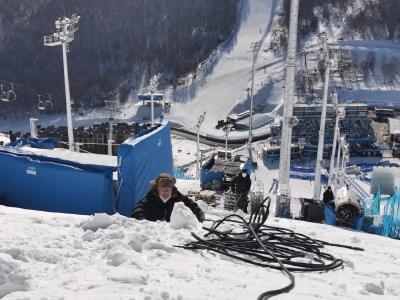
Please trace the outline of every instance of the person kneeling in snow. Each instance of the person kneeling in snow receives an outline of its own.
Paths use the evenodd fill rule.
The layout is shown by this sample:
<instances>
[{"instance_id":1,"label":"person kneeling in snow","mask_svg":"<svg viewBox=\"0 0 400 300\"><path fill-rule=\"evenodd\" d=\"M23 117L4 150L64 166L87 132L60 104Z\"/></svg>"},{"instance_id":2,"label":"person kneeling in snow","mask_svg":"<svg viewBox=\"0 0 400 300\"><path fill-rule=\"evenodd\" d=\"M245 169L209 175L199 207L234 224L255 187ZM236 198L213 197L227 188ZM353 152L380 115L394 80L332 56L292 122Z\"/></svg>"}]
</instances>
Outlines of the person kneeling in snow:
<instances>
[{"instance_id":1,"label":"person kneeling in snow","mask_svg":"<svg viewBox=\"0 0 400 300\"><path fill-rule=\"evenodd\" d=\"M145 219L151 221L164 220L168 222L170 221L171 214L175 203L182 202L190 209L201 223L204 219L204 213L196 203L180 193L175 186L176 179L169 174L165 173L161 173L157 178L158 179L150 181L151 189L146 195L132 211L131 217L138 219Z\"/></svg>"}]
</instances>

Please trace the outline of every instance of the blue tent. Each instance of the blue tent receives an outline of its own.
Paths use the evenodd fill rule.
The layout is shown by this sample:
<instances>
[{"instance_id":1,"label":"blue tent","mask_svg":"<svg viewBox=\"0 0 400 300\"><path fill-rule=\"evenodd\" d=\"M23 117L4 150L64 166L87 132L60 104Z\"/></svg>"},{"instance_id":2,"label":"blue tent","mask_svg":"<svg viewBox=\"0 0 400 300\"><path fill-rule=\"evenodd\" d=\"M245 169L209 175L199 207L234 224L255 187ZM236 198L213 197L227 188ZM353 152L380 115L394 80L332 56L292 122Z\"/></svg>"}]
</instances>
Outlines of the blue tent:
<instances>
[{"instance_id":1,"label":"blue tent","mask_svg":"<svg viewBox=\"0 0 400 300\"><path fill-rule=\"evenodd\" d=\"M39 141L34 139L22 142L12 147L0 147L0 205L4 205L29 209L57 212L80 214L92 214L100 212L111 214L117 212L127 216L149 189L149 181L156 178L161 172L173 173L172 149L169 123L165 122L144 132L139 136L132 136L119 147L118 154L118 165L115 158L106 165L98 162L95 156L95 163L82 163L85 159L74 160L65 155L56 159L52 153L53 144L52 140ZM47 149L35 154L34 150L20 148L28 144L33 148ZM113 173L118 170L118 182L113 180Z\"/></svg>"},{"instance_id":2,"label":"blue tent","mask_svg":"<svg viewBox=\"0 0 400 300\"><path fill-rule=\"evenodd\" d=\"M92 214L98 212L114 213L115 200L112 175L117 167L85 164L34 154L15 148L1 147L0 152L0 163L1 167L0 178L0 204L4 205L37 210L81 214Z\"/></svg>"},{"instance_id":3,"label":"blue tent","mask_svg":"<svg viewBox=\"0 0 400 300\"><path fill-rule=\"evenodd\" d=\"M120 186L117 201L117 211L124 215L129 216L132 210L144 196L149 189L149 182L157 177L160 173L165 172L173 174L173 167L172 148L170 134L170 126L165 120L159 127L153 128L145 134L137 138L131 138L125 141L118 149L119 177Z\"/></svg>"}]
</instances>

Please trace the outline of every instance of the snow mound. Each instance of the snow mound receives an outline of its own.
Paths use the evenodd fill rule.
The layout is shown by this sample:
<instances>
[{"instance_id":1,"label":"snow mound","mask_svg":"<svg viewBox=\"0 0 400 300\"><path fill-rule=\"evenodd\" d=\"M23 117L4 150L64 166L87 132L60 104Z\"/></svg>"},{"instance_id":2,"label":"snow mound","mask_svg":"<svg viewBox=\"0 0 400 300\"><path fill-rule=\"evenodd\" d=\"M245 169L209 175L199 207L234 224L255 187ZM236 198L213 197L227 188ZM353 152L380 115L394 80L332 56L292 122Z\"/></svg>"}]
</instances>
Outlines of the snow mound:
<instances>
[{"instance_id":1,"label":"snow mound","mask_svg":"<svg viewBox=\"0 0 400 300\"><path fill-rule=\"evenodd\" d=\"M106 254L107 264L111 266L117 267L126 262L128 258L126 254L126 250L121 247L116 246L106 252Z\"/></svg>"},{"instance_id":2,"label":"snow mound","mask_svg":"<svg viewBox=\"0 0 400 300\"><path fill-rule=\"evenodd\" d=\"M175 229L197 229L199 225L199 223L196 217L192 212L185 204L181 202L177 202L174 206L173 210L171 214L170 222L170 226Z\"/></svg>"},{"instance_id":3,"label":"snow mound","mask_svg":"<svg viewBox=\"0 0 400 300\"><path fill-rule=\"evenodd\" d=\"M81 227L85 230L90 230L94 232L98 230L99 229L103 229L107 228L113 224L115 223L115 222L112 217L104 213L98 213L93 216L92 216L86 221L81 224Z\"/></svg>"},{"instance_id":4,"label":"snow mound","mask_svg":"<svg viewBox=\"0 0 400 300\"><path fill-rule=\"evenodd\" d=\"M31 279L31 275L27 273L27 271L22 267L20 262L15 260L9 255L4 253L0 253L0 299L6 295L16 291L26 291L29 289L29 285L28 280Z\"/></svg>"},{"instance_id":5,"label":"snow mound","mask_svg":"<svg viewBox=\"0 0 400 300\"><path fill-rule=\"evenodd\" d=\"M132 233L134 234L130 234L128 238L129 240L128 244L134 251L138 252L142 252L143 246L143 244L149 240L149 237L146 235L138 233Z\"/></svg>"}]
</instances>

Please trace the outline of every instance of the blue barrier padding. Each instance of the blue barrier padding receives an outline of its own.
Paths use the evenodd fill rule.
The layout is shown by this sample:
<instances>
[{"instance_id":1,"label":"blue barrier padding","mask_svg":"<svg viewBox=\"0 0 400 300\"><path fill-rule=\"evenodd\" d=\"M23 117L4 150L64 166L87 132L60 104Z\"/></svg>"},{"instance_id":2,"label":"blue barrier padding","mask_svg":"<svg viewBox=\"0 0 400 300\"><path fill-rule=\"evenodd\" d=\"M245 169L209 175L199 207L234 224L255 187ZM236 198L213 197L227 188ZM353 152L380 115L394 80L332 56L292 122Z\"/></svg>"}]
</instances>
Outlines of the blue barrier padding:
<instances>
[{"instance_id":1,"label":"blue barrier padding","mask_svg":"<svg viewBox=\"0 0 400 300\"><path fill-rule=\"evenodd\" d=\"M112 173L115 168L103 166L87 166L58 159L51 159L47 157L30 155L17 154L3 150L0 153L0 163L1 167L0 178L0 204L29 209L79 214L91 214L99 212L114 213L115 195L113 186Z\"/></svg>"},{"instance_id":2,"label":"blue barrier padding","mask_svg":"<svg viewBox=\"0 0 400 300\"><path fill-rule=\"evenodd\" d=\"M223 172L217 172L209 171L208 169L202 168L200 171L200 182L201 186L202 186L208 183L212 183L214 180L221 181L223 180L224 174Z\"/></svg>"},{"instance_id":3,"label":"blue barrier padding","mask_svg":"<svg viewBox=\"0 0 400 300\"><path fill-rule=\"evenodd\" d=\"M118 149L119 178L120 184L120 190L117 202L117 211L123 215L129 216L132 210L144 196L149 189L150 185L149 182L154 179L162 172L173 174L173 165L172 148L170 134L170 125L165 120L161 125L144 136L137 138L131 138L124 142Z\"/></svg>"},{"instance_id":4,"label":"blue barrier padding","mask_svg":"<svg viewBox=\"0 0 400 300\"><path fill-rule=\"evenodd\" d=\"M334 208L333 209L330 205L326 205L324 206L325 220L325 224L331 225L335 226L336 224L336 214Z\"/></svg>"},{"instance_id":5,"label":"blue barrier padding","mask_svg":"<svg viewBox=\"0 0 400 300\"><path fill-rule=\"evenodd\" d=\"M360 214L359 214L353 219L352 228L358 231L361 231L363 225L364 215Z\"/></svg>"}]
</instances>

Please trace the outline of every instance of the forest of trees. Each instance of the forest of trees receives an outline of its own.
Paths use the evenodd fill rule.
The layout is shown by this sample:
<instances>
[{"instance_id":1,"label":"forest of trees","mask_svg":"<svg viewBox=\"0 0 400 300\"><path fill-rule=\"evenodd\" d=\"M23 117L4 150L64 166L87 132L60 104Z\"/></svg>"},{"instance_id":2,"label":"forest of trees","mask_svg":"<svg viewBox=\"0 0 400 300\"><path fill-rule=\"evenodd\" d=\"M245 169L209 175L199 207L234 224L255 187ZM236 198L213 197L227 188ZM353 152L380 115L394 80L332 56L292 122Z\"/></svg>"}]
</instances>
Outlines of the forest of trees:
<instances>
[{"instance_id":1,"label":"forest of trees","mask_svg":"<svg viewBox=\"0 0 400 300\"><path fill-rule=\"evenodd\" d=\"M8 106L2 105L0 112L0 118L8 115L11 110L19 110L15 117L37 105L37 98L34 94L42 93L42 97L48 97L46 93L52 93L56 111L64 110L64 88L61 47L43 47L43 36L51 34L55 31L54 22L58 17L69 16L73 13L81 16L74 42L70 46L70 52L68 56L71 92L76 104L99 105L109 96L117 94L122 102L130 91L138 88L157 72L162 74L162 84L172 84L178 78L196 68L197 64L206 59L213 50L231 35L236 21L239 0L101 0L1 0L0 5L0 80L4 85L4 89L9 89L12 81L18 96L18 102ZM17 86L29 87L36 92L21 89Z\"/></svg>"}]
</instances>

